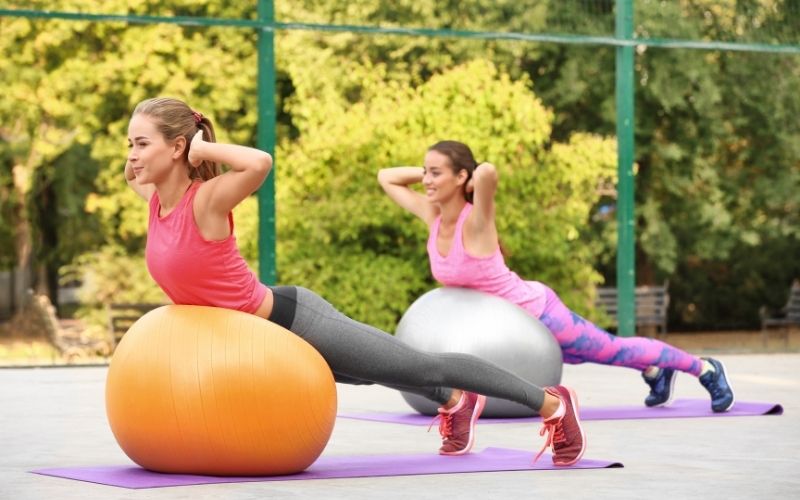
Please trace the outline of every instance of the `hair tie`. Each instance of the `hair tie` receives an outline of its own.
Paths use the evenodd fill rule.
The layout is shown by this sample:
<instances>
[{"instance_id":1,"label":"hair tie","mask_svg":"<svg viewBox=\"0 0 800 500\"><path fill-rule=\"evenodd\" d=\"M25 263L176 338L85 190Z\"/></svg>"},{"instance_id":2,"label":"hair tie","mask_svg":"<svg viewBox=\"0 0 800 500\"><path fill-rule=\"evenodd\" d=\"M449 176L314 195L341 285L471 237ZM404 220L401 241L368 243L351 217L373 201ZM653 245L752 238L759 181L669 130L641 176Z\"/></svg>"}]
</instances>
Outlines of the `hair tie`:
<instances>
[{"instance_id":1,"label":"hair tie","mask_svg":"<svg viewBox=\"0 0 800 500\"><path fill-rule=\"evenodd\" d=\"M203 116L200 112L194 111L192 111L192 114L196 123L196 124L200 124L202 120Z\"/></svg>"}]
</instances>

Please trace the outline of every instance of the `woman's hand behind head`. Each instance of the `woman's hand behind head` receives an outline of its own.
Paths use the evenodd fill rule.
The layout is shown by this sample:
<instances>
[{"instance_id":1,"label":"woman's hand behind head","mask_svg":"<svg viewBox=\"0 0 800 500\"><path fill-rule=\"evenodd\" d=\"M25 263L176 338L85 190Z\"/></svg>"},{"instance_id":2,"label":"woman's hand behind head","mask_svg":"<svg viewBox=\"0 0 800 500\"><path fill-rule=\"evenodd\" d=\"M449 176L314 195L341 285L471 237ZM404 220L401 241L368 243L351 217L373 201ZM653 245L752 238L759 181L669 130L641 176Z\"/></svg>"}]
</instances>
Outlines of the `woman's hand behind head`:
<instances>
[{"instance_id":1,"label":"woman's hand behind head","mask_svg":"<svg viewBox=\"0 0 800 500\"><path fill-rule=\"evenodd\" d=\"M198 167L203 161L200 151L204 142L203 138L203 134L202 130L198 130L195 134L191 141L189 150L188 155L188 161L192 167Z\"/></svg>"}]
</instances>

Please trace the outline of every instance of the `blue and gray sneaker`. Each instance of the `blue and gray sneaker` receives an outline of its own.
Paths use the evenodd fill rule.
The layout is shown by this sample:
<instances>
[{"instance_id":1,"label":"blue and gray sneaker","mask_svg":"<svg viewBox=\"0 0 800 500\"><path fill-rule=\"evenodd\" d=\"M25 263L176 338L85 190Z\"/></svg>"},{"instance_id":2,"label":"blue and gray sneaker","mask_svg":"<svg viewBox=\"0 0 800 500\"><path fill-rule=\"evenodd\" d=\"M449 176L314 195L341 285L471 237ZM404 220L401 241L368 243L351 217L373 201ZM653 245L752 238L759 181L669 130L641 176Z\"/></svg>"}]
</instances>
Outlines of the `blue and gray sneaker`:
<instances>
[{"instance_id":1,"label":"blue and gray sneaker","mask_svg":"<svg viewBox=\"0 0 800 500\"><path fill-rule=\"evenodd\" d=\"M728 382L724 366L721 362L712 358L701 358L708 362L714 367L714 371L709 371L699 377L700 382L711 395L712 403L711 405L714 412L726 412L734 405L734 395L731 387Z\"/></svg>"},{"instance_id":2,"label":"blue and gray sneaker","mask_svg":"<svg viewBox=\"0 0 800 500\"><path fill-rule=\"evenodd\" d=\"M673 390L676 378L676 373L674 369L668 368L661 368L655 377L648 377L642 373L643 378L651 390L645 401L646 407L658 407L667 405L673 400Z\"/></svg>"}]
</instances>

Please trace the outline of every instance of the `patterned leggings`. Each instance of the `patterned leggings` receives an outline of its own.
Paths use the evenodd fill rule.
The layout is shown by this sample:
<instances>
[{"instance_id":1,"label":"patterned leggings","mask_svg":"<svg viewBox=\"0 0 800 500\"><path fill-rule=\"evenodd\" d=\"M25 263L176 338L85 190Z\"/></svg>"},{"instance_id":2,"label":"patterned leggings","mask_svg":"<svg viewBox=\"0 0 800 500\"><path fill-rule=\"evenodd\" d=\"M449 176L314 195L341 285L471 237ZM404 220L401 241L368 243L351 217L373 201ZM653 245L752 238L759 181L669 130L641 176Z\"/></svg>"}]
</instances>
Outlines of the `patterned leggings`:
<instances>
[{"instance_id":1,"label":"patterned leggings","mask_svg":"<svg viewBox=\"0 0 800 500\"><path fill-rule=\"evenodd\" d=\"M588 362L633 368L642 371L651 366L674 369L699 376L702 368L702 360L670 345L657 340L640 337L620 337L612 335L567 308L551 288L546 287L546 303L544 311L539 319L549 328L561 346L565 363L576 364Z\"/></svg>"}]
</instances>

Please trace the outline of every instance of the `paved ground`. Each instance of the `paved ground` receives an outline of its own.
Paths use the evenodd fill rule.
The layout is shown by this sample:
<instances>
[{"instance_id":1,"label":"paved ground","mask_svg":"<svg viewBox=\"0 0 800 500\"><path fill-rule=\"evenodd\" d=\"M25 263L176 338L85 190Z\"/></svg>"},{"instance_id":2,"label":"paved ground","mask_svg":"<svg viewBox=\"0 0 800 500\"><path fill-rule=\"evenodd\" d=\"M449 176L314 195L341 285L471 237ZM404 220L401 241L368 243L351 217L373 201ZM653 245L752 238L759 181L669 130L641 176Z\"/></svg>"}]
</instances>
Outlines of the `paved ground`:
<instances>
[{"instance_id":1,"label":"paved ground","mask_svg":"<svg viewBox=\"0 0 800 500\"><path fill-rule=\"evenodd\" d=\"M783 416L585 422L589 446L586 457L622 461L624 469L518 472L210 485L144 490L130 490L29 474L27 470L44 467L127 464L128 460L115 443L105 419L103 396L105 368L0 369L0 499L240 499L405 499L440 498L454 493L459 498L651 498L800 498L800 354L755 354L747 355L723 355L739 400L778 402L786 408ZM436 432L426 433L425 428L339 419L325 455L434 452L438 446ZM588 365L565 367L564 380L576 388L584 405L638 404L646 390L637 373L624 369ZM340 411L404 411L408 408L398 394L385 388L339 386ZM529 424L481 425L476 447L499 446L537 450L541 443L536 427ZM706 397L702 387L690 376L680 376L676 388L678 397Z\"/></svg>"}]
</instances>

